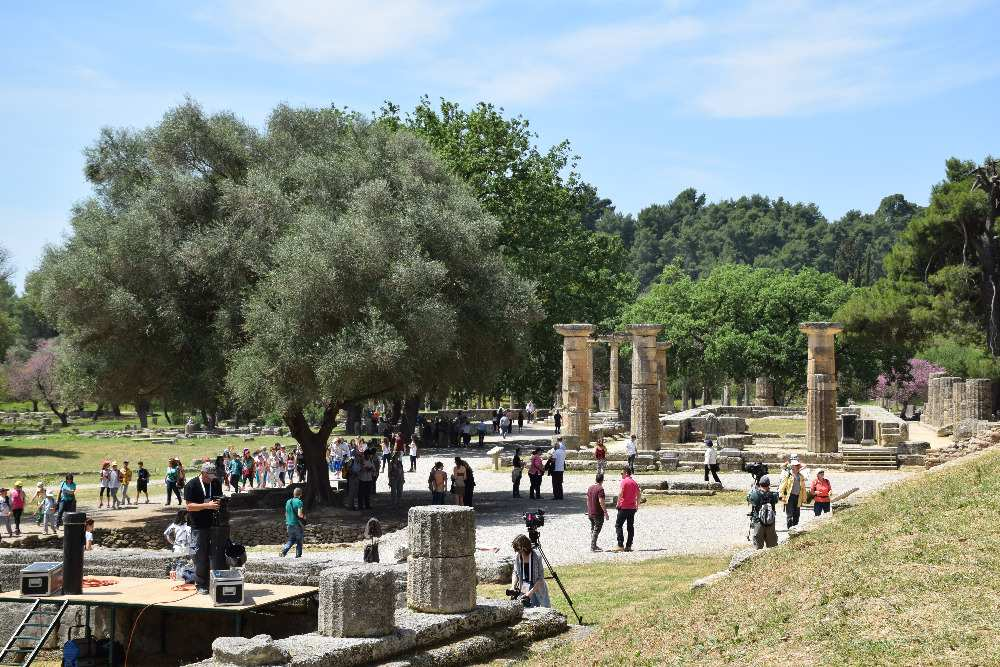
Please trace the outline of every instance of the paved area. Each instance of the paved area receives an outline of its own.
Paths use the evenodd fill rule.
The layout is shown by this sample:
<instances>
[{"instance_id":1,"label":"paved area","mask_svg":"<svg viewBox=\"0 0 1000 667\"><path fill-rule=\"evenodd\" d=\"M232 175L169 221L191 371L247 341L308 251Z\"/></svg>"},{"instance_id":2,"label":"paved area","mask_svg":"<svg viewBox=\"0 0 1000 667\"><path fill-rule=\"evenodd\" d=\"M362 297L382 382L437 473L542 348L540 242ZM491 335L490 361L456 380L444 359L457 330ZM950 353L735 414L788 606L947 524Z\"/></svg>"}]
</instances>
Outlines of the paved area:
<instances>
[{"instance_id":1,"label":"paved area","mask_svg":"<svg viewBox=\"0 0 1000 667\"><path fill-rule=\"evenodd\" d=\"M543 501L527 499L527 477L523 480L521 498L512 498L509 472L493 472L491 460L482 453L458 452L474 467L476 483L475 505L477 512L477 549L508 555L512 538L524 531L522 513L539 507L547 511L546 524L541 530L543 549L554 564L647 559L663 556L725 554L747 545L748 512L746 504L730 506L643 506L636 515L636 535L632 553L594 553L589 550L589 522L585 514L585 493L594 478L589 474L566 473L564 484L564 500L551 501L551 481L547 476L543 481ZM870 493L888 484L913 474L909 471L873 472L829 471L835 494L858 486L858 496ZM406 474L405 495L421 494L429 499L425 481L435 460L442 460L450 471L456 451L448 449L428 449L418 459L418 472ZM727 488L747 491L752 478L746 473L723 473L719 476ZM381 553L388 559L397 546L405 546L407 538L404 530L385 536ZM601 548L609 549L615 546L614 528L615 512L612 508L599 541ZM680 481L700 481L702 475L694 473L639 476L643 482L665 479ZM609 497L616 494L620 475L613 473L608 475L605 488ZM386 477L381 474L377 482L380 503L385 501L388 489ZM779 504L779 540L786 539L784 518ZM802 524L814 520L810 510L802 514Z\"/></svg>"}]
</instances>

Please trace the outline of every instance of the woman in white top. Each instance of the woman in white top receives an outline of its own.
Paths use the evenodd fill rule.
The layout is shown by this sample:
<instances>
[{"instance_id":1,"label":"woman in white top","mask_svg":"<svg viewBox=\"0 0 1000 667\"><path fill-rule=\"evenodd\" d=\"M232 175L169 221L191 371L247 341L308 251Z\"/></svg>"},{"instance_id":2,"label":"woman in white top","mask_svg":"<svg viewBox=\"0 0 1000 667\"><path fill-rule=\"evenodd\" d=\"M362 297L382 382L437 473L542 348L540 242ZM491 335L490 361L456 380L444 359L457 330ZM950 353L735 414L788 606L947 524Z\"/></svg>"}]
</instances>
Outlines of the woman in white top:
<instances>
[{"instance_id":1,"label":"woman in white top","mask_svg":"<svg viewBox=\"0 0 1000 667\"><path fill-rule=\"evenodd\" d=\"M719 469L718 461L718 453L711 439L706 439L705 443L704 464L704 481L708 482L710 473L716 483L722 483L717 473Z\"/></svg>"}]
</instances>

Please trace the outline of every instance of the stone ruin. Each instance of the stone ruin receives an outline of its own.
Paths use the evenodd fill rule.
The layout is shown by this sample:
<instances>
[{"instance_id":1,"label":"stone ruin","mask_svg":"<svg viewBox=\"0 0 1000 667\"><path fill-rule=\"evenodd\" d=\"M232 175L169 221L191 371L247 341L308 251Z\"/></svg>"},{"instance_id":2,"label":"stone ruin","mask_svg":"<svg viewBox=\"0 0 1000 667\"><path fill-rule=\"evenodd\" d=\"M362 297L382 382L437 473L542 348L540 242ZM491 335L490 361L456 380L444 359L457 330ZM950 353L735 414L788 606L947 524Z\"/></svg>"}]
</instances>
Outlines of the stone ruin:
<instances>
[{"instance_id":1,"label":"stone ruin","mask_svg":"<svg viewBox=\"0 0 1000 667\"><path fill-rule=\"evenodd\" d=\"M526 609L517 601L476 599L475 516L473 508L454 506L422 506L410 508L408 529L409 555L406 566L405 607L399 609L397 579L392 566L376 564L350 564L324 570L319 577L319 603L317 632L276 639L264 634L251 637L221 637L212 642L213 657L197 664L201 667L242 667L259 666L310 667L327 664L362 665L390 662L394 665L453 665L474 663L541 638L553 636L567 629L566 617L551 609Z\"/></svg>"},{"instance_id":2,"label":"stone ruin","mask_svg":"<svg viewBox=\"0 0 1000 667\"><path fill-rule=\"evenodd\" d=\"M949 376L942 372L931 373L928 383L928 398L921 416L921 422L937 429L939 435L954 434L956 439L968 437L976 428L974 424L965 422L986 422L993 421L993 388L991 380L984 378L963 379L959 377Z\"/></svg>"}]
</instances>

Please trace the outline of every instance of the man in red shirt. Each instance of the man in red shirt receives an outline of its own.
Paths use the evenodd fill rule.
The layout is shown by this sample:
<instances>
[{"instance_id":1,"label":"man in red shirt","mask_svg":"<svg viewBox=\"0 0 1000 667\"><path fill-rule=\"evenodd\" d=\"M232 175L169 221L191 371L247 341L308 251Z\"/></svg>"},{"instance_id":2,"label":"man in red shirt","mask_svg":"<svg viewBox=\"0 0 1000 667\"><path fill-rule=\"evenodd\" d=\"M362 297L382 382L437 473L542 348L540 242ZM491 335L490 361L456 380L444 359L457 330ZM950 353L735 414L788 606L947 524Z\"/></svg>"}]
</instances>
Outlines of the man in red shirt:
<instances>
[{"instance_id":1,"label":"man in red shirt","mask_svg":"<svg viewBox=\"0 0 1000 667\"><path fill-rule=\"evenodd\" d=\"M603 488L604 477L603 473L598 473L595 479L595 483L588 488L586 496L587 506L587 512L591 525L591 551L598 552L603 550L597 546L597 540L602 529L604 523L608 516L605 503L605 492Z\"/></svg>"},{"instance_id":2,"label":"man in red shirt","mask_svg":"<svg viewBox=\"0 0 1000 667\"><path fill-rule=\"evenodd\" d=\"M631 476L631 471L627 466L623 471L617 506L616 527L617 547L612 551L621 552L631 552L634 535L634 520L636 512L641 501L641 492L637 483ZM624 540L623 527L627 524L628 540Z\"/></svg>"}]
</instances>

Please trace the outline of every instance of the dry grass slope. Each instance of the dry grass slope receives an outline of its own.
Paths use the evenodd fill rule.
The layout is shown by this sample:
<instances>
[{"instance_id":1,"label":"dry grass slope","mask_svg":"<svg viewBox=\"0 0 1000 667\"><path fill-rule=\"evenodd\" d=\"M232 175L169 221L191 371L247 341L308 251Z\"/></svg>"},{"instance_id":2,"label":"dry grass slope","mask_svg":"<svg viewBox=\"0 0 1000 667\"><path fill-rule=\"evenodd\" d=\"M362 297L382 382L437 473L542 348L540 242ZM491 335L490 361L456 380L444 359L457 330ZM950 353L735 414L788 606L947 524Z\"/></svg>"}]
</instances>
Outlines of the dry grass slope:
<instances>
[{"instance_id":1,"label":"dry grass slope","mask_svg":"<svg viewBox=\"0 0 1000 667\"><path fill-rule=\"evenodd\" d=\"M991 452L979 458L887 488L861 506L834 518L822 527L756 559L710 590L682 595L673 587L658 588L651 580L642 597L604 617L600 629L584 641L531 657L534 664L730 665L759 664L869 665L1000 665L1000 452ZM625 567L638 575L644 564ZM606 578L619 576L605 566Z\"/></svg>"}]
</instances>

